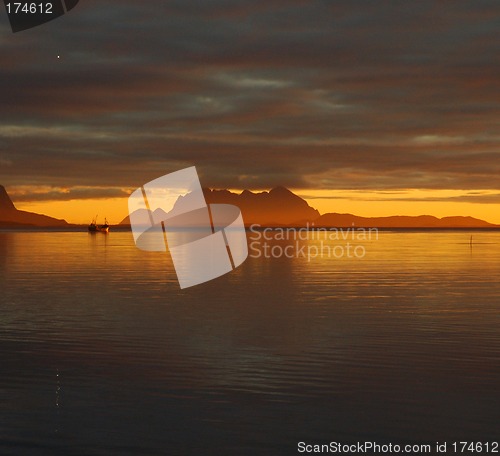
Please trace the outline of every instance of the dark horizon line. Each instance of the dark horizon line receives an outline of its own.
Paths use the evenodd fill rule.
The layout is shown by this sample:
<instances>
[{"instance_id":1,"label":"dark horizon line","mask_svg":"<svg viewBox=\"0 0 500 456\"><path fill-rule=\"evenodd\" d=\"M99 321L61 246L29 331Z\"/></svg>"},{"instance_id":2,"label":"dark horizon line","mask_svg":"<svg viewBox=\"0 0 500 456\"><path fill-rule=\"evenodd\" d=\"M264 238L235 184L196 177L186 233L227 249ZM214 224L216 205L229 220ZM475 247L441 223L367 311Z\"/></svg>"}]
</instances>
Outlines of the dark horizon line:
<instances>
[{"instance_id":1,"label":"dark horizon line","mask_svg":"<svg viewBox=\"0 0 500 456\"><path fill-rule=\"evenodd\" d=\"M389 231L495 231L500 230L500 225L495 225L483 227L477 226L466 227L462 226L455 227L451 226L447 227L407 227L401 226L387 227L365 226L316 226L312 227L297 225L262 225L254 224L252 225L245 225L245 230L249 231L252 229L257 231L266 229L279 230L289 230L326 231L338 229L347 230L368 230ZM88 224L70 224L63 226L40 226L28 224L19 224L4 222L0 221L0 230L11 231L23 230L30 231L47 231L70 232L82 230L86 232L88 228ZM114 224L110 224L111 231L125 232L132 231L131 225Z\"/></svg>"},{"instance_id":2,"label":"dark horizon line","mask_svg":"<svg viewBox=\"0 0 500 456\"><path fill-rule=\"evenodd\" d=\"M368 217L364 216L360 216L350 213L328 212L322 214L316 209L309 205L306 200L299 196L283 185L279 185L267 191L263 191L258 193L246 189L239 193L234 193L228 189L219 189L207 187L201 188L204 192L207 190L211 192L227 192L238 197L246 193L250 193L254 195L265 193L269 195L274 191L279 190L283 190L306 203L308 207L314 210L319 214L319 218L329 216L342 216L353 217L364 220L364 223L369 223L370 220L381 219L388 220L392 218L404 218L412 220L416 220L423 217L428 217L440 221L445 219L462 218L468 218L478 222L488 224L488 226L415 226L391 226L377 227L376 224L370 225L346 225L342 224L338 225L329 224L316 226L314 220L303 219L305 223L300 224L296 222L289 224L272 223L258 224L263 227L287 228L296 227L305 227L306 223L314 225L313 229L326 228L349 228L354 227L358 228L397 229L476 229L495 229L500 228L500 224L496 224L468 215L459 215L439 217L432 215L425 214L417 215L397 215ZM14 228L18 226L22 228L29 226L37 227L37 225L31 224L25 224L7 220L0 220L0 228L7 225ZM14 211L25 212L16 208L14 203L4 186L0 185L0 189L4 191L4 193L12 205ZM65 223L64 227L84 227L89 224L80 224L70 223L63 219ZM118 223L110 226L126 226L127 224ZM122 220L126 220L131 214L127 214ZM31 214L44 215L35 213L27 212ZM253 225L249 223L244 227ZM53 227L57 227L61 225L53 225ZM51 227L50 224L45 227Z\"/></svg>"}]
</instances>

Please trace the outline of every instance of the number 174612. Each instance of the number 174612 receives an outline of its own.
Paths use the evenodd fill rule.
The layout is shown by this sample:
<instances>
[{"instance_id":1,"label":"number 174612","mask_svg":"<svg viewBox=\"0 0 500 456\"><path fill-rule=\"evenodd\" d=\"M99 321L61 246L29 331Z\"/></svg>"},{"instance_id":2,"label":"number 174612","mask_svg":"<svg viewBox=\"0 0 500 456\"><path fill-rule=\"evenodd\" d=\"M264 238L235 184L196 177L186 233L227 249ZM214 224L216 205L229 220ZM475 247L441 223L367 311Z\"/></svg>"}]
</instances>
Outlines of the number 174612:
<instances>
[{"instance_id":1,"label":"number 174612","mask_svg":"<svg viewBox=\"0 0 500 456\"><path fill-rule=\"evenodd\" d=\"M7 3L6 5L8 14L52 14L52 10L53 6L52 3L40 3L14 2L12 3Z\"/></svg>"},{"instance_id":2,"label":"number 174612","mask_svg":"<svg viewBox=\"0 0 500 456\"><path fill-rule=\"evenodd\" d=\"M470 453L468 452L477 453L499 453L499 442L456 442L452 443L453 451L456 453Z\"/></svg>"}]
</instances>

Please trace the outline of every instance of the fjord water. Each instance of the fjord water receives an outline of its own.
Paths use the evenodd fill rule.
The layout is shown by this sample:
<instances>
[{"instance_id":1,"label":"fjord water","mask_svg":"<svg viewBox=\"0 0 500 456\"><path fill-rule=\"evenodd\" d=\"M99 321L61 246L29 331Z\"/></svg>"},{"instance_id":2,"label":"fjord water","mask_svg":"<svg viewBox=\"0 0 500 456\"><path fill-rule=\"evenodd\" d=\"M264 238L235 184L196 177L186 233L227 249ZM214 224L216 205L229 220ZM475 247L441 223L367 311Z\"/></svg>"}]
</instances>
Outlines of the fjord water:
<instances>
[{"instance_id":1,"label":"fjord water","mask_svg":"<svg viewBox=\"0 0 500 456\"><path fill-rule=\"evenodd\" d=\"M499 439L500 402L500 232L474 231L472 248L466 231L432 231L428 232L380 232L377 239L353 242L367 249L363 258L321 255L314 258L255 258L262 244L250 252L254 256L230 274L199 286L180 291L169 255L137 250L130 232L91 235L73 232L0 232L0 455L65 455L274 455L297 454L297 442L317 443L370 441L399 443L434 443L438 441L490 441ZM300 245L346 245L347 240L332 240L312 235ZM295 240L266 242L296 249Z\"/></svg>"}]
</instances>

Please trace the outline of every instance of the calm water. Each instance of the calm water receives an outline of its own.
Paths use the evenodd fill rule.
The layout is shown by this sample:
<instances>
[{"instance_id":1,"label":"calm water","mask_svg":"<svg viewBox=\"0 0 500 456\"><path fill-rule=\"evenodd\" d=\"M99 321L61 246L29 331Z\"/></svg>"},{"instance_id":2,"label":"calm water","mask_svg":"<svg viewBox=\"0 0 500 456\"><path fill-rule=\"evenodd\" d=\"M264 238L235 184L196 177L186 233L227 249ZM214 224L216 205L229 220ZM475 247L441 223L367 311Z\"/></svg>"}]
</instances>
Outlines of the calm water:
<instances>
[{"instance_id":1,"label":"calm water","mask_svg":"<svg viewBox=\"0 0 500 456\"><path fill-rule=\"evenodd\" d=\"M354 242L367 248L365 258L249 258L238 270L215 281L180 291L169 256L136 250L130 232L93 235L85 233L0 233L0 455L294 455L299 441L322 443L372 440L397 443L499 439L500 402L500 232L474 232L474 247L469 247L469 232L380 233L378 240ZM347 242L313 238L300 243L308 246L343 245ZM273 245L294 247L294 241L270 241Z\"/></svg>"}]
</instances>

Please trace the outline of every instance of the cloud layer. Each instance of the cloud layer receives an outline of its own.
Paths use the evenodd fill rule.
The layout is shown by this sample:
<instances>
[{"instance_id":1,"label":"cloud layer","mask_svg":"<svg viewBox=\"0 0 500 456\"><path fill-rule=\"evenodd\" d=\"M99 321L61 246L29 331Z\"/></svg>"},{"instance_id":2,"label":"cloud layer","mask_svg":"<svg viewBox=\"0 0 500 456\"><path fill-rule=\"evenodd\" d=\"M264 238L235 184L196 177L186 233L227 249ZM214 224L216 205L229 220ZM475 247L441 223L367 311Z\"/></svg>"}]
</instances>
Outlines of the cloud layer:
<instances>
[{"instance_id":1,"label":"cloud layer","mask_svg":"<svg viewBox=\"0 0 500 456\"><path fill-rule=\"evenodd\" d=\"M269 0L265 1L211 0L202 3L188 0L147 2L87 0L62 18L27 32L11 34L6 16L0 21L0 177L3 184L103 189L101 196L106 196L106 188L133 188L158 176L186 166L196 165L206 186L238 188L267 188L278 185L315 189L499 189L500 160L500 60L500 6L496 0L398 2Z\"/></svg>"}]
</instances>

